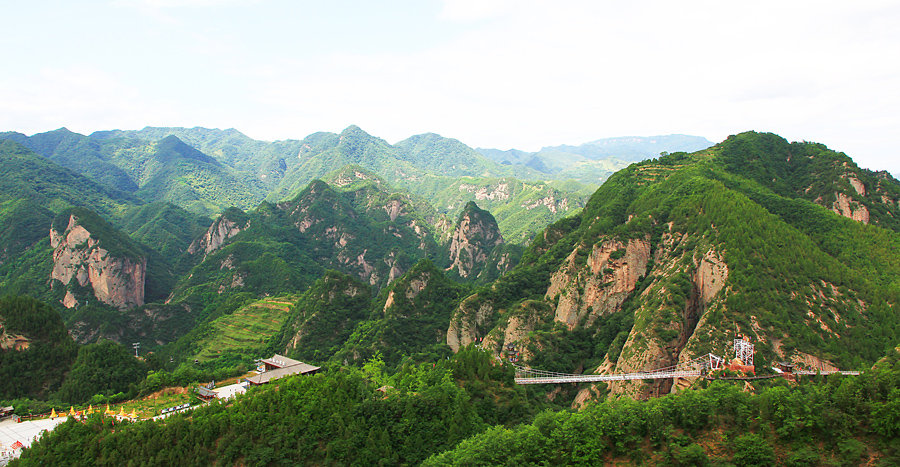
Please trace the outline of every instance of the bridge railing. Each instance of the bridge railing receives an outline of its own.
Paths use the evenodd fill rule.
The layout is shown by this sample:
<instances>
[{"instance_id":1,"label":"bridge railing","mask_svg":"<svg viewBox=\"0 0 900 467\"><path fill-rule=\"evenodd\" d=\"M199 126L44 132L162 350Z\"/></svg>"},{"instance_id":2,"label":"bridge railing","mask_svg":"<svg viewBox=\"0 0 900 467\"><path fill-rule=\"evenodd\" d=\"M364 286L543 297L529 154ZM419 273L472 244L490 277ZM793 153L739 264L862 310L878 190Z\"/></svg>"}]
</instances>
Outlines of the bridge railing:
<instances>
[{"instance_id":1,"label":"bridge railing","mask_svg":"<svg viewBox=\"0 0 900 467\"><path fill-rule=\"evenodd\" d=\"M706 371L719 369L725 360L713 354L707 354L690 361L650 371L618 374L597 375L587 374L567 374L551 372L518 366L515 380L517 384L549 384L575 382L618 381L627 380L654 379L663 379L699 376Z\"/></svg>"}]
</instances>

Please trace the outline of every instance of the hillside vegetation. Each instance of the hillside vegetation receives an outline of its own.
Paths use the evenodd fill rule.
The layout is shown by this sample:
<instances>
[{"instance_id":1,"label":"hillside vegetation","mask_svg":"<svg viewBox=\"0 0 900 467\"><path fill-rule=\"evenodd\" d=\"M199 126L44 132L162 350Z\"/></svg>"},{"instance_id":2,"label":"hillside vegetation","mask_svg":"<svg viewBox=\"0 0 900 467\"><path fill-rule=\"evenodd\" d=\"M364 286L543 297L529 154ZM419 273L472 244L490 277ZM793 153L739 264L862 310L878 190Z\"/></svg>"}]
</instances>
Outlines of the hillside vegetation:
<instances>
[{"instance_id":1,"label":"hillside vegetation","mask_svg":"<svg viewBox=\"0 0 900 467\"><path fill-rule=\"evenodd\" d=\"M144 187L163 186L153 197L207 194L196 183L140 185L126 196L7 141L0 144L15 196L0 200L0 216L14 226L0 230L0 292L30 293L48 304L14 296L0 302L11 309L7 343L30 331L16 320L31 313L49 345L5 350L0 355L26 375L22 389L7 387L5 397L22 407L110 402L242 373L253 359L282 354L324 368L320 375L285 379L228 403L218 403L161 422L117 423L103 417L67 422L24 454L20 465L38 463L256 465L289 464L322 465L894 465L898 451L900 298L900 183L887 174L860 169L848 156L816 143L787 141L775 134L746 132L700 151L667 153L620 169L581 204L562 211L562 194L580 191L579 182L521 182L535 167L493 165L458 142L429 134L391 145L352 126L340 134L318 133L300 141L262 147L239 133L145 128L144 136L162 137L145 148L170 147L140 160L155 175L183 163L258 183L269 199L249 207L227 207L211 220L168 201L137 199ZM772 379L713 381L698 377L516 387L510 363L566 374L637 373L684 363L711 352L730 360L736 334L755 343L754 374ZM795 383L776 377L772 367L781 361L812 370L860 369L862 377L813 377ZM81 147L78 136L61 131L26 141L62 159L64 146ZM516 233L527 245L507 243L501 224L552 223L533 234ZM103 146L144 140L125 131L89 136ZM32 161L73 183L66 188L29 171ZM141 342L154 353L141 362L117 342ZM482 170L469 181L428 172L429 163L446 172ZM246 149L267 162L255 173L240 155ZM167 131L175 131L218 157L189 146ZM145 285L145 303L128 294ZM49 356L63 364L52 369L40 360ZM541 208L553 213L529 218Z\"/></svg>"},{"instance_id":2,"label":"hillside vegetation","mask_svg":"<svg viewBox=\"0 0 900 467\"><path fill-rule=\"evenodd\" d=\"M98 413L82 423L72 419L41 439L10 465L101 465L131 463L146 465L325 465L499 465L518 466L563 465L738 466L893 465L899 461L900 365L895 352L859 378L819 378L796 385L778 383L759 389L756 395L742 390L739 384L718 381L705 388L642 402L626 399L593 404L581 411L538 411L512 383L512 367L495 362L487 353L469 347L448 360L415 367L403 367L393 376L384 375L379 359L370 359L361 370L336 368L326 374L282 379L278 384L253 389L232 403L215 403L186 414L176 414L162 422L116 422Z\"/></svg>"}]
</instances>

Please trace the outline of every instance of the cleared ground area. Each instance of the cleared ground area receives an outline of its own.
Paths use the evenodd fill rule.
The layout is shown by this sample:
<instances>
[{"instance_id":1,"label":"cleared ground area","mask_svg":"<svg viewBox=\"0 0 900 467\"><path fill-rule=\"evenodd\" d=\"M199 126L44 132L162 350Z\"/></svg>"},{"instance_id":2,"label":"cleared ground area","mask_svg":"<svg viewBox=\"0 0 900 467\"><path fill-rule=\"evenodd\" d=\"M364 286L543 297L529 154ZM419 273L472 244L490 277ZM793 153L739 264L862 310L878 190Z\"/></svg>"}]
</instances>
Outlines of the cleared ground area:
<instances>
[{"instance_id":1,"label":"cleared ground area","mask_svg":"<svg viewBox=\"0 0 900 467\"><path fill-rule=\"evenodd\" d=\"M243 307L228 315L220 317L211 323L212 329L199 342L200 350L193 358L202 363L226 356L230 358L250 359L257 358L264 349L270 337L277 333L288 316L297 296L283 296L266 298Z\"/></svg>"}]
</instances>

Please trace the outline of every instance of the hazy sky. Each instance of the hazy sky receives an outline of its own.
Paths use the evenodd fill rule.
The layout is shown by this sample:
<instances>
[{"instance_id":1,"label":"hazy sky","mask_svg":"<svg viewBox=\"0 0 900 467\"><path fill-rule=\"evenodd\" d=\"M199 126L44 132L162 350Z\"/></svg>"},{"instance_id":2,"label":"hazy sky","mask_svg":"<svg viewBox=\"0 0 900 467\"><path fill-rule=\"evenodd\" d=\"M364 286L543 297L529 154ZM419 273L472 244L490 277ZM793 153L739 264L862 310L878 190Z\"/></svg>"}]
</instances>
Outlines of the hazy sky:
<instances>
[{"instance_id":1,"label":"hazy sky","mask_svg":"<svg viewBox=\"0 0 900 467\"><path fill-rule=\"evenodd\" d=\"M743 130L772 131L790 140L816 141L848 154L862 166L900 174L900 1L641 1L417 0L413 1L199 0L28 0L5 4L0 39L4 63L0 79L0 129L32 134L62 127L85 134L98 130L169 126L236 128L251 137L266 140L301 138L315 131L340 131L352 123L392 143L418 133L434 132L474 146L535 151L545 145L577 144L605 137L679 133L704 136L715 142Z\"/></svg>"}]
</instances>

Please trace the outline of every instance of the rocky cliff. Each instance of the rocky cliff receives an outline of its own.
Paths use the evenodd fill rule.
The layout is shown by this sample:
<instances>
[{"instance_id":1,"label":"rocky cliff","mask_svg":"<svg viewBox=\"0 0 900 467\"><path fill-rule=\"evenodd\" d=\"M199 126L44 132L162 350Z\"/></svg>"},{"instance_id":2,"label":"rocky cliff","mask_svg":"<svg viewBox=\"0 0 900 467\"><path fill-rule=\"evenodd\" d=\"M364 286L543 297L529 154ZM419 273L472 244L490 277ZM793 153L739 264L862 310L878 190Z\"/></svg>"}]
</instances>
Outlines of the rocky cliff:
<instances>
[{"instance_id":1,"label":"rocky cliff","mask_svg":"<svg viewBox=\"0 0 900 467\"><path fill-rule=\"evenodd\" d=\"M420 352L439 352L446 337L446 325L452 312L465 288L447 278L441 270L426 259L420 261L403 276L391 284L373 305L371 315L357 327L338 354L338 358L343 362L363 361L377 351L383 352L385 362L396 364L405 356L411 356Z\"/></svg>"},{"instance_id":2,"label":"rocky cliff","mask_svg":"<svg viewBox=\"0 0 900 467\"><path fill-rule=\"evenodd\" d=\"M68 308L77 307L79 303L77 291L73 290L74 285L84 288L89 287L93 292L94 297L104 303L123 310L139 306L144 304L144 293L147 257L122 254L118 255L103 247L105 242L81 224L79 216L72 212L63 229L51 228L50 233L51 245L54 249L53 256L53 267L49 279L61 282L67 289L63 304Z\"/></svg>"},{"instance_id":3,"label":"rocky cliff","mask_svg":"<svg viewBox=\"0 0 900 467\"><path fill-rule=\"evenodd\" d=\"M535 238L517 268L458 304L447 327L446 342L454 351L476 342L501 357L550 372L616 374L650 371L688 362L709 353L734 358L731 339L738 332L756 344L755 368L762 373L778 361L790 361L805 368L849 368L862 358L877 359L883 345L876 335L885 331L894 337L895 305L878 299L883 294L898 297L890 278L878 270L897 270L891 253L899 243L896 231L898 183L887 175L860 170L844 155L812 143L789 143L772 134L744 133L697 154L678 153L633 165L616 174L594 194L580 215L557 222ZM546 396L580 404L594 397L654 397L692 386L695 378L615 381L579 390L564 385L547 389ZM835 212L858 222L837 218Z\"/></svg>"},{"instance_id":4,"label":"rocky cliff","mask_svg":"<svg viewBox=\"0 0 900 467\"><path fill-rule=\"evenodd\" d=\"M647 271L647 263L650 259L650 246L649 235L639 239L601 239L588 250L580 247L575 249L568 257L563 266L551 277L551 284L546 294L547 299L558 300L554 319L572 329L580 323L589 326L600 316L618 311L628 294L633 291L637 282ZM587 260L582 256L587 251Z\"/></svg>"},{"instance_id":5,"label":"rocky cliff","mask_svg":"<svg viewBox=\"0 0 900 467\"><path fill-rule=\"evenodd\" d=\"M221 247L229 238L233 237L248 227L249 222L243 212L235 209L228 209L216 219L203 236L195 240L191 244L188 249L188 253L195 254L202 252L207 255Z\"/></svg>"},{"instance_id":6,"label":"rocky cliff","mask_svg":"<svg viewBox=\"0 0 900 467\"><path fill-rule=\"evenodd\" d=\"M513 262L509 256L496 255L494 251L500 252L499 246L503 245L503 239L496 221L489 212L481 209L473 202L469 202L460 215L455 229L449 239L448 254L450 264L446 269L451 275L464 279L473 280L486 273L492 268L501 274L514 266Z\"/></svg>"}]
</instances>

